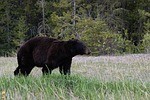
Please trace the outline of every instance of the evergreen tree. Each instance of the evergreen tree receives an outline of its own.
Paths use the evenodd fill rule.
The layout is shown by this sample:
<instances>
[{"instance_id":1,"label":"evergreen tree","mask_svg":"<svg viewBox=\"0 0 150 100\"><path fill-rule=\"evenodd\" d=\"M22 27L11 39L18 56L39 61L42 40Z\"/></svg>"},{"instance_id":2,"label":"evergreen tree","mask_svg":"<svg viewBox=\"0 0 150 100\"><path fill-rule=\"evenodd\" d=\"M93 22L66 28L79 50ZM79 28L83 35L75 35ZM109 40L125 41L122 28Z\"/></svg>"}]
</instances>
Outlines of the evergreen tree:
<instances>
[{"instance_id":1,"label":"evergreen tree","mask_svg":"<svg viewBox=\"0 0 150 100\"><path fill-rule=\"evenodd\" d=\"M139 46L144 43L145 39L147 40L146 36L148 31L145 31L145 27L150 24L144 24L149 22L149 12L150 0L42 0L0 0L0 55L6 56L11 55L12 52L16 51L17 47L24 41L41 33L47 34L47 35L55 38L60 37L63 39L67 39L73 37L81 39L86 41L93 50L99 50L101 53L100 48L102 48L102 52L106 54L110 52L119 52L111 49L112 45L117 44L122 46L124 52L132 51L136 52L137 51L139 52L140 47ZM121 50L120 47L116 46L115 49ZM108 51L107 53L103 51ZM39 5L43 4L43 6ZM122 41L123 45L121 43Z\"/></svg>"}]
</instances>

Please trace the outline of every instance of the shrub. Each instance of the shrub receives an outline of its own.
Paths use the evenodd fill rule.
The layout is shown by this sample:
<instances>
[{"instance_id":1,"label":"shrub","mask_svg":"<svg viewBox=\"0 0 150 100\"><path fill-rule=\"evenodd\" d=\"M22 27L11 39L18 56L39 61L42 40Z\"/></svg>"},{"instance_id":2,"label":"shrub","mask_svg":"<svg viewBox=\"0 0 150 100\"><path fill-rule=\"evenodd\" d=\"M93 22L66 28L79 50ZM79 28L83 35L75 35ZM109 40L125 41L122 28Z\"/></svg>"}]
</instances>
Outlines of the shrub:
<instances>
[{"instance_id":1,"label":"shrub","mask_svg":"<svg viewBox=\"0 0 150 100\"><path fill-rule=\"evenodd\" d=\"M142 46L145 53L150 53L150 20L148 20L146 24L145 22L145 33L144 37L142 41Z\"/></svg>"},{"instance_id":2,"label":"shrub","mask_svg":"<svg viewBox=\"0 0 150 100\"><path fill-rule=\"evenodd\" d=\"M144 47L144 52L146 53L150 53L150 33L149 35L148 33L144 35L142 46Z\"/></svg>"}]
</instances>

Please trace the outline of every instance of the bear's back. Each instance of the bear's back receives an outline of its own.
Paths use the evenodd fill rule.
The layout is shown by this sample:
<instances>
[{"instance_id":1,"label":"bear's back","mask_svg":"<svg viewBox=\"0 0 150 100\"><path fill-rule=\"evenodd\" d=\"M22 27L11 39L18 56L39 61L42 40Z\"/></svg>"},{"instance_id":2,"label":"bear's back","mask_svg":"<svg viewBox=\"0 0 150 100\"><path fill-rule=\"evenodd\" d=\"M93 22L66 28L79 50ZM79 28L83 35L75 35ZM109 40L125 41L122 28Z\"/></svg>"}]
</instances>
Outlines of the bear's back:
<instances>
[{"instance_id":1,"label":"bear's back","mask_svg":"<svg viewBox=\"0 0 150 100\"><path fill-rule=\"evenodd\" d=\"M26 42L20 47L26 49L24 48L29 49L31 50L29 51L31 51L38 47L42 47L51 45L52 42L56 40L57 40L57 39L45 37L36 37L32 38Z\"/></svg>"},{"instance_id":2,"label":"bear's back","mask_svg":"<svg viewBox=\"0 0 150 100\"><path fill-rule=\"evenodd\" d=\"M31 39L24 43L19 50L17 55L18 59L21 59L22 57L26 59L33 59L34 63L40 64L44 62L46 59L48 50L52 44L53 41L57 40L57 39L45 37L35 37Z\"/></svg>"}]
</instances>

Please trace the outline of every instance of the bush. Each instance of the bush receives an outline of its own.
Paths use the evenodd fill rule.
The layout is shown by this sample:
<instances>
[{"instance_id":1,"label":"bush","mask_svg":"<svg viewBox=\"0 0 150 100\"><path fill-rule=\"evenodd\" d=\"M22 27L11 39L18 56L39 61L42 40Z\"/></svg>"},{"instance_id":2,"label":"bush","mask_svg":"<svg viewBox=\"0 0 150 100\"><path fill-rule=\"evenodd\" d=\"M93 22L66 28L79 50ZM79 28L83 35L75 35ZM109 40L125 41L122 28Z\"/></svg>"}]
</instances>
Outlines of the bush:
<instances>
[{"instance_id":1,"label":"bush","mask_svg":"<svg viewBox=\"0 0 150 100\"><path fill-rule=\"evenodd\" d=\"M67 40L71 38L74 38L76 33L79 35L80 39L84 41L90 48L92 52L92 55L107 55L105 54L111 55L116 54L120 54L124 52L130 52L134 51L135 46L133 45L131 41L123 39L121 35L122 34L115 34L115 33L108 30L108 27L105 22L100 19L82 18L78 18L75 26L73 27L69 21L62 17L57 16L55 13L53 14L52 15L53 23L57 24L53 31L56 35L57 32L57 36L62 36L60 37L64 40ZM67 14L63 14L66 15L67 17ZM64 23L66 24L63 24Z\"/></svg>"},{"instance_id":2,"label":"bush","mask_svg":"<svg viewBox=\"0 0 150 100\"><path fill-rule=\"evenodd\" d=\"M79 21L78 22L76 26L81 37L81 40L85 41L88 46L91 50L93 55L104 55L108 54L109 55L120 54L124 52L128 52L132 51L133 46L130 41L128 41L122 38L123 37L119 34L116 34L110 31L105 23L105 22L99 19L94 19L96 20L90 19L83 19Z\"/></svg>"},{"instance_id":3,"label":"bush","mask_svg":"<svg viewBox=\"0 0 150 100\"><path fill-rule=\"evenodd\" d=\"M86 42L93 52L94 55L108 55L121 54L125 52L131 52L133 48L133 46L130 41L124 40L121 35L113 33L109 33L105 32L106 33L97 33L97 36L96 36L92 34L91 34L87 36L84 36L87 38L83 38L84 42L85 40Z\"/></svg>"},{"instance_id":4,"label":"bush","mask_svg":"<svg viewBox=\"0 0 150 100\"><path fill-rule=\"evenodd\" d=\"M144 37L142 41L142 46L145 53L150 53L150 20L148 20L145 24L145 33Z\"/></svg>"},{"instance_id":5,"label":"bush","mask_svg":"<svg viewBox=\"0 0 150 100\"><path fill-rule=\"evenodd\" d=\"M149 35L148 33L144 35L142 46L144 47L144 52L146 53L150 53L150 33Z\"/></svg>"}]
</instances>

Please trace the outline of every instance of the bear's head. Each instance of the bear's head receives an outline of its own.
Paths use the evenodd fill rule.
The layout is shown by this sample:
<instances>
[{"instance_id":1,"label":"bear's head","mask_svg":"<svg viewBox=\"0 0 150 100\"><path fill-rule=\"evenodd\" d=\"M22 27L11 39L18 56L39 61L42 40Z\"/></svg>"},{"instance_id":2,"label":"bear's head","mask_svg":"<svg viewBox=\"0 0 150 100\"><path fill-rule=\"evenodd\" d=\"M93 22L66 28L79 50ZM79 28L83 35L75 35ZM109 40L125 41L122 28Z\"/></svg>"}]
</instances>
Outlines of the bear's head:
<instances>
[{"instance_id":1,"label":"bear's head","mask_svg":"<svg viewBox=\"0 0 150 100\"><path fill-rule=\"evenodd\" d=\"M86 45L81 41L77 39L72 39L68 41L67 40L68 47L70 51L73 56L78 55L85 55L83 54L87 55L91 53L90 49L88 49Z\"/></svg>"}]
</instances>

